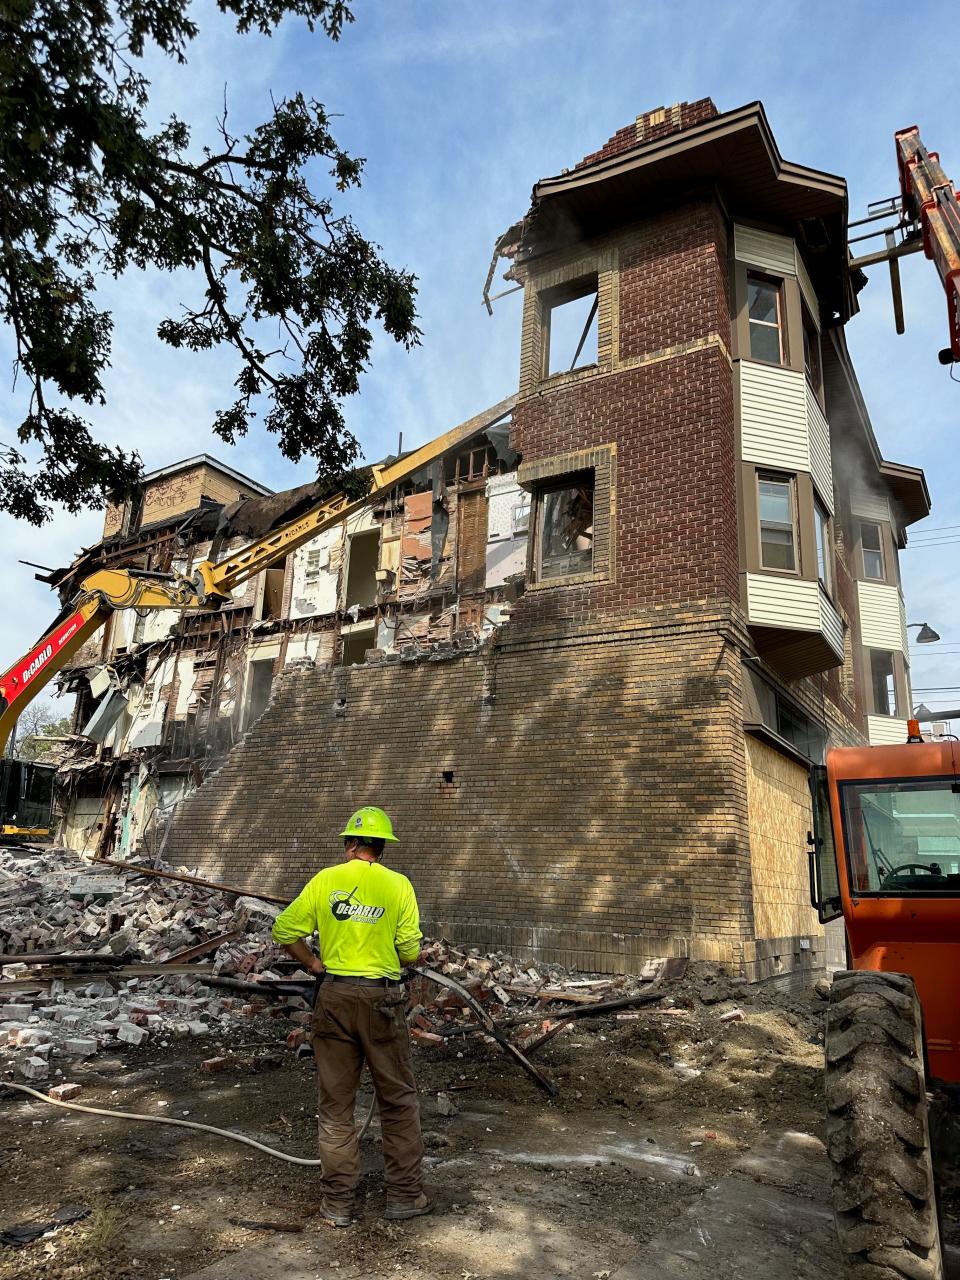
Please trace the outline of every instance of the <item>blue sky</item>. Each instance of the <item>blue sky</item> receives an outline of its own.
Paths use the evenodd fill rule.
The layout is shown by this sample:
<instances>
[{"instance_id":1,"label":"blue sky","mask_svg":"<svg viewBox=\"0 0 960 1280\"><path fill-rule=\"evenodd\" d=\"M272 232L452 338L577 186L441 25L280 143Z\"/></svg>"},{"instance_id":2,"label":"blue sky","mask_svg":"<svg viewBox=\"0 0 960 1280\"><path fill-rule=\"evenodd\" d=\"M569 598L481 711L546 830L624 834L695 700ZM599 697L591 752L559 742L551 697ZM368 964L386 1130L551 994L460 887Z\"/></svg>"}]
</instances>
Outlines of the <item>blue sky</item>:
<instances>
[{"instance_id":1,"label":"blue sky","mask_svg":"<svg viewBox=\"0 0 960 1280\"><path fill-rule=\"evenodd\" d=\"M399 431L408 446L428 438L516 390L519 346L519 296L499 302L491 320L479 298L496 236L526 210L533 181L572 165L644 110L710 94L722 111L760 98L785 158L846 176L853 218L897 188L894 129L916 123L949 172L960 180L960 131L949 77L929 71L938 33L954 27L954 5L921 2L906 10L891 3L648 4L609 0L483 0L399 0L356 4L357 20L337 46L291 19L271 39L238 35L208 0L193 8L202 30L186 68L151 59L156 118L173 111L193 123L196 143L212 140L226 85L232 127L237 131L268 117L270 97L302 90L339 115L334 128L340 145L368 160L364 186L347 201L362 230L419 277L423 345L411 354L381 339L359 396L346 405L347 420L370 458L395 448ZM910 621L929 620L944 640L917 652L912 673L917 689L960 685L960 609L955 594L952 544L921 546L925 530L960 525L960 387L936 361L947 341L945 300L934 266L917 254L902 262L907 334L895 335L885 267L873 270L848 338L883 454L926 469L935 509L901 559ZM154 337L157 322L198 288L194 280L132 273L105 291L117 325L106 407L95 414L98 435L138 449L148 470L205 450L278 489L310 479L310 464L290 465L261 430L229 449L208 430L215 409L230 401L235 364L228 356L170 353ZM7 596L17 607L4 611L1 665L29 646L57 611L55 600L18 558L59 566L100 535L100 516L89 512L37 530L0 516ZM0 405L0 439L8 438L24 407L7 383ZM960 706L959 693L918 693L931 705ZM9 369L9 343L0 335L0 368Z\"/></svg>"}]
</instances>

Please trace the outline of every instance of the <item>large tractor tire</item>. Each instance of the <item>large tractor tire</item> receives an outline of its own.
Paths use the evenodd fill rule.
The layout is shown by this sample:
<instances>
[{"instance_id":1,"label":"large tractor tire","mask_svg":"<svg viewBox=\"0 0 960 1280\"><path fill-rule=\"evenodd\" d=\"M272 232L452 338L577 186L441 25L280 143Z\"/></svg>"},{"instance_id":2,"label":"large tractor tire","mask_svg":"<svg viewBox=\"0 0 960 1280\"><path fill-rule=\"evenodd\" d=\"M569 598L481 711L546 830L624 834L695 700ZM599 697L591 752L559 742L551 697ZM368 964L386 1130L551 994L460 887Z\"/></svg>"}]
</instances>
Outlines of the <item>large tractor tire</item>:
<instances>
[{"instance_id":1,"label":"large tractor tire","mask_svg":"<svg viewBox=\"0 0 960 1280\"><path fill-rule=\"evenodd\" d=\"M833 1206L847 1280L944 1280L928 1121L921 1010L912 978L904 975L859 971L835 974L827 1017L826 1046L827 1149L833 1166Z\"/></svg>"}]
</instances>

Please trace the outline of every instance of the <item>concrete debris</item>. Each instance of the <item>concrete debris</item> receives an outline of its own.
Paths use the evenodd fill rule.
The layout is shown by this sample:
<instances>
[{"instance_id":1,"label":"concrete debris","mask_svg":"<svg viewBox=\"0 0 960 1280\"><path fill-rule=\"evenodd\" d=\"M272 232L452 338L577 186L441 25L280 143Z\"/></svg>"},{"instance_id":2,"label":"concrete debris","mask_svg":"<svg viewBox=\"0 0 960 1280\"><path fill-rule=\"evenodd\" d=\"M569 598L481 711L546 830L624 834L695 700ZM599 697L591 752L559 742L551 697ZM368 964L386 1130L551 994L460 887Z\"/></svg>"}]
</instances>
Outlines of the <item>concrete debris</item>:
<instances>
[{"instance_id":1,"label":"concrete debris","mask_svg":"<svg viewBox=\"0 0 960 1280\"><path fill-rule=\"evenodd\" d=\"M224 934L240 932L248 936L221 946L214 955L215 971L224 975L257 973L268 969L283 954L269 940L269 931L280 908L200 886L134 875L139 860L129 861L130 874L120 877L121 891L111 895L93 892L83 895L76 889L87 878L93 891L104 883L94 868L79 871L76 855L52 848L27 857L0 849L0 895L6 902L0 918L0 951L10 954L70 952L129 957L131 961L164 963L178 952L201 945ZM14 964L3 966L3 977L24 976L24 970Z\"/></svg>"},{"instance_id":2,"label":"concrete debris","mask_svg":"<svg viewBox=\"0 0 960 1280\"><path fill-rule=\"evenodd\" d=\"M49 1069L49 1065L44 1058L33 1056L19 1062L19 1069L22 1075L28 1079L43 1079L48 1075Z\"/></svg>"},{"instance_id":3,"label":"concrete debris","mask_svg":"<svg viewBox=\"0 0 960 1280\"><path fill-rule=\"evenodd\" d=\"M102 1052L139 1053L166 1048L175 1037L213 1037L201 1068L208 1075L234 1064L230 1043L249 1039L249 1020L274 1012L288 1024L277 1035L279 1053L261 1053L246 1061L249 1068L259 1072L282 1066L285 1052L310 1051L310 1016L297 995L266 991L271 982L290 977L289 964L276 968L284 953L271 942L270 931L278 909L255 899L203 886L137 875L135 859L114 893L72 895L67 890L87 873L68 851L53 849L26 853L0 850L0 945L7 963L0 962L0 1061L32 1080L93 1060ZM424 945L421 966L458 982L465 994L418 974L408 982L406 1023L418 1048L465 1047L461 1036L478 1035L485 1044L506 1035L522 1053L532 1053L558 1033L573 1032L572 1018L607 1017L634 1024L648 1016L630 1007L645 999L659 1002L658 1014L680 1013L678 1006L729 1004L715 1013L720 1024L742 1021L753 998L746 985L717 966L699 965L684 979L684 961L649 960L638 975L583 974L541 961L536 963L439 939ZM158 972L170 957L218 940L196 962L176 960L176 967L193 972ZM438 1116L455 1116L458 1106L449 1093L440 1093L435 1106ZM682 1079L696 1079L701 1070L680 1059L671 1066ZM56 958L82 956L90 976ZM291 976L309 992L311 976L302 971ZM31 953L50 958L50 964L24 963ZM131 963L145 966L143 976L129 976ZM67 964L67 975L49 972L56 963ZM482 1007L482 1021L468 999Z\"/></svg>"},{"instance_id":4,"label":"concrete debris","mask_svg":"<svg viewBox=\"0 0 960 1280\"><path fill-rule=\"evenodd\" d=\"M459 1113L459 1108L447 1092L442 1091L437 1093L436 1100L436 1114L441 1117L448 1118L455 1116Z\"/></svg>"},{"instance_id":5,"label":"concrete debris","mask_svg":"<svg viewBox=\"0 0 960 1280\"><path fill-rule=\"evenodd\" d=\"M101 962L107 973L89 979L50 978L40 966L13 959L0 969L0 1067L7 1059L28 1079L46 1078L49 1059L87 1061L108 1048L113 1052L146 1048L160 1035L201 1037L226 1032L273 1008L294 1013L267 996L245 994L241 1000L203 983L200 975L181 973L137 978L110 972L119 962L159 967L177 952L226 936L231 939L204 957L213 974L253 983L279 976L271 969L283 953L271 942L270 929L279 908L205 887L132 874L119 876L119 890L110 894L71 894L70 889L89 875L95 887L103 882L67 851L51 849L42 851L0 850L0 949L7 957L36 954L81 956L93 966ZM2 991L7 982L17 982L17 994ZM37 986L23 990L35 978Z\"/></svg>"}]
</instances>

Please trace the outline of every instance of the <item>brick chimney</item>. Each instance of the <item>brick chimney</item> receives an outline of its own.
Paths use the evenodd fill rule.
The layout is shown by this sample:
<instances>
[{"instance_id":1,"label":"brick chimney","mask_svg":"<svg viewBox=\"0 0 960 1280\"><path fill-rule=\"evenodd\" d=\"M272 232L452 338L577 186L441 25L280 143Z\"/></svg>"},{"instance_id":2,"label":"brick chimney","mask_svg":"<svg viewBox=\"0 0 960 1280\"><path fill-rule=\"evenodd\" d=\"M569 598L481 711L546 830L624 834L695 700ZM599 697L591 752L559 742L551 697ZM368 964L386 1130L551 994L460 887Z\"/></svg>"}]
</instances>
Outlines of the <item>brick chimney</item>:
<instances>
[{"instance_id":1,"label":"brick chimney","mask_svg":"<svg viewBox=\"0 0 960 1280\"><path fill-rule=\"evenodd\" d=\"M615 156L640 144L678 133L717 116L720 112L710 97L691 102L678 103L669 108L659 107L637 116L633 124L619 130L611 137L601 149L584 157L575 167L579 168Z\"/></svg>"}]
</instances>

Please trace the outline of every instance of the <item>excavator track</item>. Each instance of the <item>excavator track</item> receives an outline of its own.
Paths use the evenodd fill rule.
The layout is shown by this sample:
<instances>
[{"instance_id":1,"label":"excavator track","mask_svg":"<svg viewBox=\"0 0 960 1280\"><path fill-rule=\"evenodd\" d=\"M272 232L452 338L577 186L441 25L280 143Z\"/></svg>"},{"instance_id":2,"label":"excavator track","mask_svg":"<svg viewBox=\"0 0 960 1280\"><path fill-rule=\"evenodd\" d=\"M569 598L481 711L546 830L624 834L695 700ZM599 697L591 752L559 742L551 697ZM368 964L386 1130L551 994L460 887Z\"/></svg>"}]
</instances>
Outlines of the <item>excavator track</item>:
<instances>
[{"instance_id":1,"label":"excavator track","mask_svg":"<svg viewBox=\"0 0 960 1280\"><path fill-rule=\"evenodd\" d=\"M860 971L835 974L826 1024L827 1147L833 1168L833 1205L847 1280L943 1280L944 1276L928 1121L921 1010L913 980L907 975Z\"/></svg>"}]
</instances>

